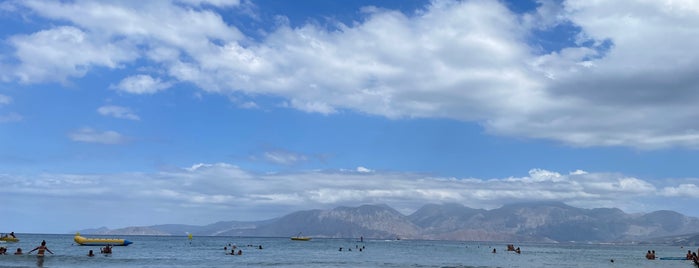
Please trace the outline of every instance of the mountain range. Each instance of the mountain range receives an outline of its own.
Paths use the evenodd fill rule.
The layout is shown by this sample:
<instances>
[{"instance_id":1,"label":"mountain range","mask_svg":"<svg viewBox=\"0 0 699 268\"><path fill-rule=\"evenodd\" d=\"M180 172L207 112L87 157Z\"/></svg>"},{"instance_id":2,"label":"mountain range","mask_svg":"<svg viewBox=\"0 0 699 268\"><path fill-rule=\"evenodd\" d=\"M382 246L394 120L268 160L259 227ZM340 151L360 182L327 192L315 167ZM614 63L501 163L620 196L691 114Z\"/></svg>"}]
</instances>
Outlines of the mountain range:
<instances>
[{"instance_id":1,"label":"mountain range","mask_svg":"<svg viewBox=\"0 0 699 268\"><path fill-rule=\"evenodd\" d=\"M190 233L196 236L251 236L282 237L293 236L300 232L307 236L333 238L417 239L438 240L523 242L629 242L660 241L664 243L682 243L686 245L697 245L699 241L699 218L689 217L673 211L662 210L644 214L629 214L615 208L604 208L586 209L573 207L560 202L515 203L491 210L469 208L459 204L428 204L409 215L405 215L386 205L364 205L357 207L339 207L329 210L313 210L297 211L275 219L248 222L236 221L224 221L202 226L194 225L171 224L124 228L111 230L104 228L80 230L83 234L106 235L183 235Z\"/></svg>"}]
</instances>

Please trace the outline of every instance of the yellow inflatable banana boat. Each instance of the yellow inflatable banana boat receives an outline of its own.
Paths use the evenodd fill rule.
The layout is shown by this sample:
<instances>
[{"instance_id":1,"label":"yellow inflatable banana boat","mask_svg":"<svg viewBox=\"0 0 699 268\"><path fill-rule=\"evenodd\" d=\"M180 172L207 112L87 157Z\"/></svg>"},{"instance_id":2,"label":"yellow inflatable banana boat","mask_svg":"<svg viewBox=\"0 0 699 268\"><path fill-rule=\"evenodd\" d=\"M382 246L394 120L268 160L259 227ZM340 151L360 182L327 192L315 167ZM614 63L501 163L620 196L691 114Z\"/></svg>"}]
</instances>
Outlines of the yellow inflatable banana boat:
<instances>
[{"instance_id":1,"label":"yellow inflatable banana boat","mask_svg":"<svg viewBox=\"0 0 699 268\"><path fill-rule=\"evenodd\" d=\"M18 238L10 237L0 237L0 241L11 242L19 242L19 239Z\"/></svg>"},{"instance_id":2,"label":"yellow inflatable banana boat","mask_svg":"<svg viewBox=\"0 0 699 268\"><path fill-rule=\"evenodd\" d=\"M87 246L104 246L108 245L115 246L127 246L133 242L124 239L104 238L87 238L80 235L80 233L76 233L74 240L77 244Z\"/></svg>"}]
</instances>

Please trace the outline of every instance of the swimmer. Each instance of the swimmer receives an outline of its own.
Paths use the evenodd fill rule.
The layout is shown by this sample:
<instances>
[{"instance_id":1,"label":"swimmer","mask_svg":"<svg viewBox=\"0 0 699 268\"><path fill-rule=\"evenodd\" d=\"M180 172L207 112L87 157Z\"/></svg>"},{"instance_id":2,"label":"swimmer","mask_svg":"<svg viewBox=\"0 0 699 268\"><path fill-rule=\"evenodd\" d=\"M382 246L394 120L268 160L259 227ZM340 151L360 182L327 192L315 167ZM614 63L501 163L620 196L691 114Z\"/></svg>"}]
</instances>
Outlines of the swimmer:
<instances>
[{"instance_id":1,"label":"swimmer","mask_svg":"<svg viewBox=\"0 0 699 268\"><path fill-rule=\"evenodd\" d=\"M21 248L17 248L16 253L15 251L14 255L22 255L23 253L22 254L22 250Z\"/></svg>"},{"instance_id":2,"label":"swimmer","mask_svg":"<svg viewBox=\"0 0 699 268\"><path fill-rule=\"evenodd\" d=\"M95 257L94 256L93 250L89 250L88 254L87 255L87 256L91 257Z\"/></svg>"}]
</instances>

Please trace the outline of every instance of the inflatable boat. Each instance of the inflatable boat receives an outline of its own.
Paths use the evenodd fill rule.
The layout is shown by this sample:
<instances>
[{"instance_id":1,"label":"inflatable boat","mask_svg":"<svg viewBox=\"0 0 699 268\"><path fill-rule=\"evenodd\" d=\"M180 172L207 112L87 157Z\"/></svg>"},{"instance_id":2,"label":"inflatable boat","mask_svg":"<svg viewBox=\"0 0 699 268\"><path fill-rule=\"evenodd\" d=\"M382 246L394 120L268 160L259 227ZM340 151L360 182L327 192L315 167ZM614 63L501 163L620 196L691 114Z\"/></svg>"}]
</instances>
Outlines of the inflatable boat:
<instances>
[{"instance_id":1,"label":"inflatable boat","mask_svg":"<svg viewBox=\"0 0 699 268\"><path fill-rule=\"evenodd\" d=\"M14 237L9 237L10 236L6 237L0 237L0 241L9 242L19 242L19 239Z\"/></svg>"},{"instance_id":2,"label":"inflatable boat","mask_svg":"<svg viewBox=\"0 0 699 268\"><path fill-rule=\"evenodd\" d=\"M127 246L133 242L124 239L108 238L87 238L82 236L78 233L75 234L74 240L77 244L85 246L104 246L108 245L115 246Z\"/></svg>"}]
</instances>

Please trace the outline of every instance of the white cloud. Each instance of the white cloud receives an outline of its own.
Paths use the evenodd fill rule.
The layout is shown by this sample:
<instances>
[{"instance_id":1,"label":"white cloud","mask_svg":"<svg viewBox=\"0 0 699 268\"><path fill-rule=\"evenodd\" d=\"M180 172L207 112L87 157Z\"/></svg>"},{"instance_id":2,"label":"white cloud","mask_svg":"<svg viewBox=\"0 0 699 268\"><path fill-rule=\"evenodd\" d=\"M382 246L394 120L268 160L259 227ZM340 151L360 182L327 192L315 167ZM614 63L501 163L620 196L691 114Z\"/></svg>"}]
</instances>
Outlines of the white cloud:
<instances>
[{"instance_id":1,"label":"white cloud","mask_svg":"<svg viewBox=\"0 0 699 268\"><path fill-rule=\"evenodd\" d=\"M545 30L553 26L555 26L565 21L565 18L563 14L563 7L554 0L537 0L538 7L536 8L536 12L529 14L524 14L523 19L524 23L530 24L529 27Z\"/></svg>"},{"instance_id":2,"label":"white cloud","mask_svg":"<svg viewBox=\"0 0 699 268\"><path fill-rule=\"evenodd\" d=\"M12 102L12 98L8 96L0 94L0 106L10 104Z\"/></svg>"},{"instance_id":3,"label":"white cloud","mask_svg":"<svg viewBox=\"0 0 699 268\"><path fill-rule=\"evenodd\" d=\"M90 143L113 144L119 144L127 142L127 138L121 134L115 131L107 130L109 131L100 131L90 128L85 127L74 131L68 135L71 140L81 142Z\"/></svg>"},{"instance_id":4,"label":"white cloud","mask_svg":"<svg viewBox=\"0 0 699 268\"><path fill-rule=\"evenodd\" d=\"M699 69L699 53L695 48L699 40L699 2L622 0L616 1L538 1L542 5L531 14L515 14L499 1L465 1L437 0L412 15L378 8L364 10L364 17L349 25L335 24L332 30L312 23L293 28L281 20L278 28L266 33L263 40L250 40L218 14L220 8L241 6L238 1L186 1L197 8L165 1L129 2L99 2L87 1L63 2L30 0L21 2L38 16L68 25L11 37L10 44L16 48L17 65L13 73L22 82L63 81L70 77L80 77L95 66L114 68L143 58L143 63L166 72L168 81L192 83L205 91L227 94L268 95L285 98L285 106L304 111L330 115L345 110L394 118L424 117L452 119L480 123L492 134L554 140L577 146L628 146L642 148L699 147L699 111L693 106L698 100L696 74ZM542 51L534 32L565 24L581 31L568 39L577 41L557 51ZM172 85L146 75L125 78L116 88L135 94L152 94Z\"/></svg>"},{"instance_id":5,"label":"white cloud","mask_svg":"<svg viewBox=\"0 0 699 268\"><path fill-rule=\"evenodd\" d=\"M23 119L23 118L20 114L14 113L10 113L8 114L3 114L5 115L0 114L0 123L17 122L22 121Z\"/></svg>"},{"instance_id":6,"label":"white cloud","mask_svg":"<svg viewBox=\"0 0 699 268\"><path fill-rule=\"evenodd\" d=\"M20 62L13 74L23 83L33 83L49 81L65 82L68 77L80 77L93 67L100 67L117 68L121 62L132 60L136 58L138 53L128 43L108 40L100 40L75 27L69 26L62 26L47 30L43 30L29 35L17 35L10 38L10 42L16 49L16 56Z\"/></svg>"},{"instance_id":7,"label":"white cloud","mask_svg":"<svg viewBox=\"0 0 699 268\"><path fill-rule=\"evenodd\" d=\"M133 94L153 94L166 89L170 87L172 84L168 82L163 82L158 78L154 78L148 75L135 75L122 79L118 85L113 85L110 87L120 91Z\"/></svg>"},{"instance_id":8,"label":"white cloud","mask_svg":"<svg viewBox=\"0 0 699 268\"><path fill-rule=\"evenodd\" d=\"M296 153L285 151L280 151L279 150L275 151L265 152L263 155L265 160L275 164L288 165L296 164L298 163L307 161L308 157L304 155Z\"/></svg>"},{"instance_id":9,"label":"white cloud","mask_svg":"<svg viewBox=\"0 0 699 268\"><path fill-rule=\"evenodd\" d=\"M542 56L548 62L539 67L556 79L546 83L546 92L558 103L522 119L495 126L497 131L511 134L556 139L577 145L632 146L642 148L654 148L676 146L699 148L699 137L695 130L699 128L694 119L698 114L693 104L699 99L696 89L697 84L694 73L699 69L699 54L693 47L699 40L699 28L693 26L699 23L699 2L665 1L585 1L571 0L563 3L565 19L582 29L578 41L590 43L589 48L573 48ZM609 47L605 52L604 45L606 41Z\"/></svg>"},{"instance_id":10,"label":"white cloud","mask_svg":"<svg viewBox=\"0 0 699 268\"><path fill-rule=\"evenodd\" d=\"M365 167L361 166L360 166L356 168L356 171L362 173L369 173L374 172L374 171Z\"/></svg>"},{"instance_id":11,"label":"white cloud","mask_svg":"<svg viewBox=\"0 0 699 268\"><path fill-rule=\"evenodd\" d=\"M466 179L431 177L414 173L337 171L315 171L263 174L251 172L234 165L223 163L208 164L202 163L186 168L150 173L78 174L42 174L34 176L0 174L0 193L10 203L25 206L17 200L35 200L40 195L43 202L65 204L55 207L57 215L71 215L71 219L62 219L75 224L83 224L87 221L92 222L94 213L89 209L64 211L85 200L94 200L101 210L107 209L113 213L91 224L97 226L116 223L118 227L135 225L179 222L180 223L208 224L217 220L258 220L271 218L302 209L354 206L367 203L385 203L401 211L413 211L426 203L459 203L470 207L493 209L505 204L523 201L561 201L584 208L617 207L628 212L646 212L662 209L684 210L686 198L698 198L696 184L689 182L655 181L667 185L660 192L648 181L619 174L573 172L566 174L539 169L529 173L557 174L560 179L555 182L530 177L483 179L474 178ZM124 214L145 216L139 220L133 217L122 219L117 217Z\"/></svg>"},{"instance_id":12,"label":"white cloud","mask_svg":"<svg viewBox=\"0 0 699 268\"><path fill-rule=\"evenodd\" d=\"M239 5L240 4L240 0L175 0L178 2L187 3L192 5L196 5L198 6L204 4L208 4L213 5L218 7L235 6Z\"/></svg>"},{"instance_id":13,"label":"white cloud","mask_svg":"<svg viewBox=\"0 0 699 268\"><path fill-rule=\"evenodd\" d=\"M680 197L699 198L699 187L697 184L687 183L685 184L681 184L677 186L669 187L664 187L661 192L661 195L665 196L674 197Z\"/></svg>"},{"instance_id":14,"label":"white cloud","mask_svg":"<svg viewBox=\"0 0 699 268\"><path fill-rule=\"evenodd\" d=\"M212 41L221 41L225 42L242 38L241 34L233 27L229 27L220 16L204 7L195 9L165 1L130 2L124 1L116 3L85 1L78 1L67 3L37 0L29 0L16 3L31 9L39 16L60 21L67 21L73 24L40 31L30 35L15 35L9 39L16 50L15 55L19 62L14 74L21 82L30 83L49 81L64 81L69 77L81 77L94 67L118 68L122 64L134 61L143 55L150 55L155 51L174 51L175 55L179 55L180 51L191 54L210 49ZM220 7L236 6L238 1L193 1L186 1L194 5L208 4ZM177 59L168 58L163 60L172 61Z\"/></svg>"},{"instance_id":15,"label":"white cloud","mask_svg":"<svg viewBox=\"0 0 699 268\"><path fill-rule=\"evenodd\" d=\"M99 107L97 111L102 115L107 116L111 116L117 118L133 120L140 120L140 117L132 111L129 108L120 106L112 105L108 105L100 107Z\"/></svg>"},{"instance_id":16,"label":"white cloud","mask_svg":"<svg viewBox=\"0 0 699 268\"><path fill-rule=\"evenodd\" d=\"M239 109L240 108L247 109L256 109L260 108L257 104L257 103L250 101L246 101L248 102L243 102L238 104Z\"/></svg>"},{"instance_id":17,"label":"white cloud","mask_svg":"<svg viewBox=\"0 0 699 268\"><path fill-rule=\"evenodd\" d=\"M336 112L335 108L327 103L319 102L309 102L301 101L294 99L292 99L290 104L286 106L303 111L311 113L332 114Z\"/></svg>"}]
</instances>

